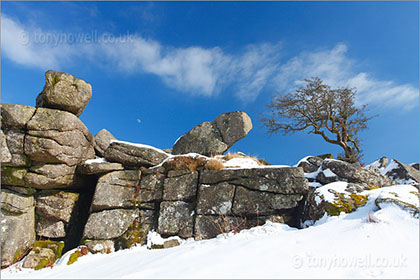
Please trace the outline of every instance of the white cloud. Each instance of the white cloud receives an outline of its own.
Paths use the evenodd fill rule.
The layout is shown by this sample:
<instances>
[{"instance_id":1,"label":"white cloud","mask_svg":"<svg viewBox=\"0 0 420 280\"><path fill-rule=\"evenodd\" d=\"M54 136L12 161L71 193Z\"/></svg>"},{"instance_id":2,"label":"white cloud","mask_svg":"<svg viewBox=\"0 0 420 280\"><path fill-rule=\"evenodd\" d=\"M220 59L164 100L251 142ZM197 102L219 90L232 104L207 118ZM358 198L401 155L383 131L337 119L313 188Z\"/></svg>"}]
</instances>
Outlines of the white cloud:
<instances>
[{"instance_id":1,"label":"white cloud","mask_svg":"<svg viewBox=\"0 0 420 280\"><path fill-rule=\"evenodd\" d=\"M357 89L356 103L360 104L368 104L389 107L410 109L418 105L419 89L409 84L404 84L400 85L393 81L380 80L375 78L370 74L362 72L358 73L353 71L355 62L347 56L347 46L341 43L330 50L326 50L311 52L304 52L291 59L280 67L279 74L275 77L273 81L277 88L283 91L290 91L301 85L304 78L319 77L326 83L334 87L341 87L345 86L354 87Z\"/></svg>"},{"instance_id":2,"label":"white cloud","mask_svg":"<svg viewBox=\"0 0 420 280\"><path fill-rule=\"evenodd\" d=\"M158 41L147 39L137 35L128 35L116 37L104 36L109 34L99 34L97 39L86 44L85 37L75 38L79 34L65 34L53 31L46 31L35 27L25 26L4 15L1 19L2 26L1 41L4 56L19 64L31 67L60 70L60 66L83 59L96 64L102 64L107 68L132 74L147 73L159 76L167 86L192 95L213 96L224 90L231 90L238 99L244 102L253 102L264 89L283 91L290 91L302 84L302 79L317 76L333 87L344 86L356 87L358 89L357 102L409 109L418 105L418 89L409 84L400 85L395 82L376 79L369 73L357 73L353 71L355 62L347 56L347 45L339 44L329 50L303 52L282 64L281 44L257 44L247 46L236 54L228 54L218 47L206 48L196 46L177 48L163 45Z\"/></svg>"},{"instance_id":3,"label":"white cloud","mask_svg":"<svg viewBox=\"0 0 420 280\"><path fill-rule=\"evenodd\" d=\"M49 69L58 67L60 59L65 60L72 52L69 46L54 47L49 44L33 44L33 38L36 30L28 31L28 29L4 15L1 16L1 46L3 55L19 64L45 69Z\"/></svg>"}]
</instances>

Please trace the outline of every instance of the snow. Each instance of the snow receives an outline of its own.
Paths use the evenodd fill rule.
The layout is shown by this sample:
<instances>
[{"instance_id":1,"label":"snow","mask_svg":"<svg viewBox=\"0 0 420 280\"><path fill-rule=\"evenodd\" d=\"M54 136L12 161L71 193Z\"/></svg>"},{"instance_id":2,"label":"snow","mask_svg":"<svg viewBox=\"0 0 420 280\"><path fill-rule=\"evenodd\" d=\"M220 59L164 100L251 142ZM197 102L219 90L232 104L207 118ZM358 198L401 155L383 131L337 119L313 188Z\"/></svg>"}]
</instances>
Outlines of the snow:
<instances>
[{"instance_id":1,"label":"snow","mask_svg":"<svg viewBox=\"0 0 420 280\"><path fill-rule=\"evenodd\" d=\"M313 156L307 156L305 157L300 160L299 161L298 163L293 166L294 167L298 167L301 162L305 162L310 163L308 162L308 158L312 157Z\"/></svg>"},{"instance_id":2,"label":"snow","mask_svg":"<svg viewBox=\"0 0 420 280\"><path fill-rule=\"evenodd\" d=\"M169 154L160 149L157 148L149 145L143 144L134 143L123 141L112 139L111 138L110 143L116 142L119 143L121 143L137 147L148 149L152 149L162 154L169 156Z\"/></svg>"},{"instance_id":3,"label":"snow","mask_svg":"<svg viewBox=\"0 0 420 280\"><path fill-rule=\"evenodd\" d=\"M241 158L237 157L239 158L233 158L229 160L222 164L226 167L232 167L251 168L260 167L260 166L256 161L251 158Z\"/></svg>"},{"instance_id":4,"label":"snow","mask_svg":"<svg viewBox=\"0 0 420 280\"><path fill-rule=\"evenodd\" d=\"M333 217L325 216L311 226L299 230L286 225L268 222L262 226L243 231L238 234L229 233L210 240L196 241L192 239L182 240L180 246L167 249L149 250L147 245L135 247L108 254L90 254L80 257L78 261L71 265L66 264L69 257L74 250L68 252L53 267L35 271L31 269L19 268L23 261L1 271L1 279L23 278L34 279L122 278L126 279L157 278L285 278L407 278L419 278L419 220L392 204L388 204L382 209L377 208L374 202L376 198L396 194L401 198L417 205L412 192L418 190L411 186L398 185L390 187L366 191L369 195L367 204L354 212ZM148 244L163 244L164 239L154 232L148 234ZM346 183L336 182L317 189L322 192L329 187L338 191L345 189Z\"/></svg>"},{"instance_id":5,"label":"snow","mask_svg":"<svg viewBox=\"0 0 420 280\"><path fill-rule=\"evenodd\" d=\"M380 160L377 160L373 162L372 163L368 165L367 164L365 168L368 169L369 166L380 167L381 165L381 164Z\"/></svg>"},{"instance_id":6,"label":"snow","mask_svg":"<svg viewBox=\"0 0 420 280\"><path fill-rule=\"evenodd\" d=\"M384 175L389 172L393 170L394 169L398 169L400 167L398 163L393 160L391 160L391 161L385 168L380 170L383 175Z\"/></svg>"},{"instance_id":7,"label":"snow","mask_svg":"<svg viewBox=\"0 0 420 280\"><path fill-rule=\"evenodd\" d=\"M395 186L377 189L381 191L378 195L378 198L383 199L397 199L404 202L415 206L418 208L419 206L419 200L418 196L415 195L418 194L418 190L413 186L407 185L395 185Z\"/></svg>"},{"instance_id":8,"label":"snow","mask_svg":"<svg viewBox=\"0 0 420 280\"><path fill-rule=\"evenodd\" d=\"M178 137L174 143L173 146L180 140L183 135L182 135Z\"/></svg>"},{"instance_id":9,"label":"snow","mask_svg":"<svg viewBox=\"0 0 420 280\"><path fill-rule=\"evenodd\" d=\"M104 158L96 158L94 159L90 159L85 161L85 164L89 164L100 163L105 163L108 161Z\"/></svg>"},{"instance_id":10,"label":"snow","mask_svg":"<svg viewBox=\"0 0 420 280\"><path fill-rule=\"evenodd\" d=\"M337 175L328 168L328 169L323 170L324 175L327 177L336 177Z\"/></svg>"},{"instance_id":11,"label":"snow","mask_svg":"<svg viewBox=\"0 0 420 280\"><path fill-rule=\"evenodd\" d=\"M350 194L345 190L348 184L347 182L334 182L325 185L316 189L316 193L321 196L322 194L323 199L328 202L332 202L335 200L335 196L333 192L332 191L339 193Z\"/></svg>"}]
</instances>

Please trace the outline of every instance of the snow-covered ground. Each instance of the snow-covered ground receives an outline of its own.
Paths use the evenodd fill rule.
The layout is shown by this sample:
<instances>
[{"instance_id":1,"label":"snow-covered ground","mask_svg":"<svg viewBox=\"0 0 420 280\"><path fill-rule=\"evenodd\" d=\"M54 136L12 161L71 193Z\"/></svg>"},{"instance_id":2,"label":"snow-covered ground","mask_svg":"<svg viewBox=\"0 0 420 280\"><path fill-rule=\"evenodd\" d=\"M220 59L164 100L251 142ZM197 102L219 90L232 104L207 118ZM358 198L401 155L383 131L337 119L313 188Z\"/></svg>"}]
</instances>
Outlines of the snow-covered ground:
<instances>
[{"instance_id":1,"label":"snow-covered ground","mask_svg":"<svg viewBox=\"0 0 420 280\"><path fill-rule=\"evenodd\" d=\"M146 246L137 247L108 254L85 255L72 265L66 265L69 256L73 251L69 252L51 268L46 268L38 271L20 268L22 261L1 271L1 278L53 278L57 279L68 278L201 278L380 278L419 278L419 220L392 204L388 204L380 211L373 202L381 192L374 189L369 196L368 203L354 212L336 217L324 217L313 226L299 230L286 225L269 223L237 234L221 235L214 239L201 241L187 240L182 242L180 246L167 249L148 250Z\"/></svg>"}]
</instances>

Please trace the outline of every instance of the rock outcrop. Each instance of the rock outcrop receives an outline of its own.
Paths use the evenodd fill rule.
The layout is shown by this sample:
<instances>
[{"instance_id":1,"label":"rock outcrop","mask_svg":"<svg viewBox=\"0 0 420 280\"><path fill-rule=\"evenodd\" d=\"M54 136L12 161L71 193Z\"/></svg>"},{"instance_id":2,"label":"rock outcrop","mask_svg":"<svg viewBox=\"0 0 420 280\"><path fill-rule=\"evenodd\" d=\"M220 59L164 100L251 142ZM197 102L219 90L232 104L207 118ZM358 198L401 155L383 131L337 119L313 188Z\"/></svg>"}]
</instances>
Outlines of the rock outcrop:
<instances>
[{"instance_id":1,"label":"rock outcrop","mask_svg":"<svg viewBox=\"0 0 420 280\"><path fill-rule=\"evenodd\" d=\"M26 256L23 267L38 269L52 265L63 253L78 246L84 253L106 253L140 244L146 244L148 234L158 234L167 239L161 244L152 244L151 248L167 248L178 245L180 238L208 239L231 231L235 232L272 221L298 227L305 221L316 221L324 215L338 215L342 212L350 213L367 202L366 190L386 187L396 182L410 182L418 187L419 177L418 170L395 160L386 168L383 161L372 167L364 168L341 161L330 159L330 155L304 158L296 167L263 165L260 160L248 158L244 155L224 161L223 156L209 157L222 154L252 130L252 121L246 113L238 111L219 115L214 121L201 123L179 138L170 152L151 146L120 141L104 128L93 137L88 129L78 117L89 102L92 90L89 84L69 74L47 71L45 88L37 98L37 108L24 105L1 104L1 153L1 265L5 268ZM384 193L375 200L379 208L392 203L418 216L418 204L414 200L414 187L410 186L409 192L414 203L393 196L392 192Z\"/></svg>"},{"instance_id":2,"label":"rock outcrop","mask_svg":"<svg viewBox=\"0 0 420 280\"><path fill-rule=\"evenodd\" d=\"M222 154L228 150L234 143L245 137L252 128L252 124L251 120L247 114L239 111L225 113L220 115L212 122L205 122L193 128L193 129L182 136L177 140L173 147L172 154L176 155L178 154L197 153L203 155L209 156Z\"/></svg>"},{"instance_id":3,"label":"rock outcrop","mask_svg":"<svg viewBox=\"0 0 420 280\"><path fill-rule=\"evenodd\" d=\"M56 109L71 112L77 116L81 115L91 98L92 94L92 88L90 84L71 75L66 73L49 70L45 75L46 83L42 91L36 99L36 106L40 107Z\"/></svg>"}]
</instances>

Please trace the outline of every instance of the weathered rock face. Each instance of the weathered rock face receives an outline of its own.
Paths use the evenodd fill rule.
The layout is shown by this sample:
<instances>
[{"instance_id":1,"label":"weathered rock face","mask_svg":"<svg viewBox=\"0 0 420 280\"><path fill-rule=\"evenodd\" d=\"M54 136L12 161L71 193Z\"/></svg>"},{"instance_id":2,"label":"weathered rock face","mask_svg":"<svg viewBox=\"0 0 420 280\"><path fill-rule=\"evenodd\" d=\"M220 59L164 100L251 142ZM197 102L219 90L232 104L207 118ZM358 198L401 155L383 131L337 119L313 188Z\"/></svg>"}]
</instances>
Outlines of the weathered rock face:
<instances>
[{"instance_id":1,"label":"weathered rock face","mask_svg":"<svg viewBox=\"0 0 420 280\"><path fill-rule=\"evenodd\" d=\"M43 90L36 99L36 106L41 107L61 110L70 112L79 117L87 105L92 95L92 89L90 84L69 74L50 70L45 75L46 83Z\"/></svg>"},{"instance_id":2,"label":"weathered rock face","mask_svg":"<svg viewBox=\"0 0 420 280\"><path fill-rule=\"evenodd\" d=\"M253 215L267 215L276 213L278 210L289 209L293 208L299 205L297 203L303 199L303 195L301 194L290 195L274 194L263 192L254 191L238 186L236 191L236 195L232 210L235 215L242 215L246 216Z\"/></svg>"},{"instance_id":3,"label":"weathered rock face","mask_svg":"<svg viewBox=\"0 0 420 280\"><path fill-rule=\"evenodd\" d=\"M200 184L199 189L197 203L197 214L210 215L219 215L217 214L226 215L232 215L232 204L235 191L235 185L230 184L226 182L222 182L217 184L212 185Z\"/></svg>"},{"instance_id":4,"label":"weathered rock face","mask_svg":"<svg viewBox=\"0 0 420 280\"><path fill-rule=\"evenodd\" d=\"M398 182L402 183L415 184L420 182L420 171L411 166L403 163L395 159L393 159L390 164L392 168L388 168L391 169L385 174L389 177Z\"/></svg>"},{"instance_id":5,"label":"weathered rock face","mask_svg":"<svg viewBox=\"0 0 420 280\"><path fill-rule=\"evenodd\" d=\"M0 153L1 159L1 164L8 163L12 160L12 156L8 148L6 138L4 132L3 134L3 130L0 130L1 144L1 155Z\"/></svg>"},{"instance_id":6,"label":"weathered rock face","mask_svg":"<svg viewBox=\"0 0 420 280\"><path fill-rule=\"evenodd\" d=\"M262 224L271 217L278 217L277 221L293 224L297 223L294 211L304 203L303 199L309 189L307 181L301 168L281 167L272 167L270 168L236 169L204 170L199 171L198 180L198 191L196 187L196 172L185 169L169 171L167 179L165 179L163 201L160 205L157 231L164 236L170 236L177 235L185 238L193 235L202 238L209 238L221 233L220 223L224 223L226 232L241 227L241 229L248 228L257 224Z\"/></svg>"},{"instance_id":7,"label":"weathered rock face","mask_svg":"<svg viewBox=\"0 0 420 280\"><path fill-rule=\"evenodd\" d=\"M101 157L103 157L107 148L109 147L111 140L117 140L108 130L104 129L102 129L95 135L94 140L94 147L97 154Z\"/></svg>"},{"instance_id":8,"label":"weathered rock face","mask_svg":"<svg viewBox=\"0 0 420 280\"><path fill-rule=\"evenodd\" d=\"M303 170L301 168L287 167L265 167L267 168L233 169L211 170L205 170L200 173L200 183L205 184L215 184L221 182L228 182L231 184L243 186L254 190L263 191L281 194L298 194L306 192L308 189L307 182L304 176Z\"/></svg>"},{"instance_id":9,"label":"weathered rock face","mask_svg":"<svg viewBox=\"0 0 420 280\"><path fill-rule=\"evenodd\" d=\"M83 235L83 239L103 240L116 238L121 236L128 228L139 215L139 209L114 209L112 210L106 210L99 212L91 214L85 227Z\"/></svg>"},{"instance_id":10,"label":"weathered rock face","mask_svg":"<svg viewBox=\"0 0 420 280\"><path fill-rule=\"evenodd\" d=\"M27 168L15 167L6 166L2 165L1 168L1 184L4 185L20 186L24 187L28 184L25 181L25 177L27 173Z\"/></svg>"},{"instance_id":11,"label":"weathered rock face","mask_svg":"<svg viewBox=\"0 0 420 280\"><path fill-rule=\"evenodd\" d=\"M104 155L107 160L113 162L118 162L124 165L133 166L144 166L148 167L158 165L169 156L169 155L164 152L163 151L153 147L145 145L137 145L126 142L119 142L112 142L106 150Z\"/></svg>"},{"instance_id":12,"label":"weathered rock face","mask_svg":"<svg viewBox=\"0 0 420 280\"><path fill-rule=\"evenodd\" d=\"M214 124L210 122L205 122L195 127L190 131L182 136L178 140L173 147L172 154L176 155L179 154L196 153L208 156L212 155L223 154L229 147L225 142L224 144L222 137Z\"/></svg>"},{"instance_id":13,"label":"weathered rock face","mask_svg":"<svg viewBox=\"0 0 420 280\"><path fill-rule=\"evenodd\" d=\"M26 125L33 116L36 110L36 108L29 106L25 105L13 104L9 104L1 103L2 129L5 130L13 130L22 131L26 129Z\"/></svg>"},{"instance_id":14,"label":"weathered rock face","mask_svg":"<svg viewBox=\"0 0 420 280\"><path fill-rule=\"evenodd\" d=\"M1 265L2 267L10 265L22 258L35 241L35 224L34 201L33 196L24 195L3 189L1 191L1 211L0 215L1 233Z\"/></svg>"},{"instance_id":15,"label":"weathered rock face","mask_svg":"<svg viewBox=\"0 0 420 280\"><path fill-rule=\"evenodd\" d=\"M27 185L38 189L42 189L61 188L69 186L76 186L78 182L77 181L77 177L75 173L76 166L69 166L65 164L48 164L40 163L31 166L25 176L25 181Z\"/></svg>"},{"instance_id":16,"label":"weathered rock face","mask_svg":"<svg viewBox=\"0 0 420 280\"><path fill-rule=\"evenodd\" d=\"M179 154L196 153L208 156L222 154L228 150L232 145L247 135L252 128L252 124L251 120L247 114L243 112L235 111L237 112L225 113L220 115L212 122L205 122L195 127L190 131L180 137L173 147L172 154L176 155Z\"/></svg>"},{"instance_id":17,"label":"weathered rock face","mask_svg":"<svg viewBox=\"0 0 420 280\"><path fill-rule=\"evenodd\" d=\"M11 213L19 214L23 214L33 209L34 205L34 200L33 196L29 195L24 195L5 189L1 189L1 209Z\"/></svg>"},{"instance_id":18,"label":"weathered rock face","mask_svg":"<svg viewBox=\"0 0 420 280\"><path fill-rule=\"evenodd\" d=\"M216 118L214 122L222 137L224 143L226 143L230 147L235 143L241 139L245 137L252 128L252 122L249 116L245 112L235 111L236 112L225 113L220 115Z\"/></svg>"},{"instance_id":19,"label":"weathered rock face","mask_svg":"<svg viewBox=\"0 0 420 280\"><path fill-rule=\"evenodd\" d=\"M169 201L177 201L179 200L186 201L190 200L195 197L197 193L198 173L197 171L173 170L175 171L169 171L167 177L164 182L164 186L163 199Z\"/></svg>"},{"instance_id":20,"label":"weathered rock face","mask_svg":"<svg viewBox=\"0 0 420 280\"><path fill-rule=\"evenodd\" d=\"M317 176L317 180L324 184L336 181L341 181L360 184L372 187L377 186L383 187L384 186L388 186L393 184L392 180L378 173L367 170L352 164L337 160L325 159L322 164L323 174L325 175L325 170L329 170L336 176L324 176L327 178L330 177L330 180L325 179L321 176Z\"/></svg>"},{"instance_id":21,"label":"weathered rock face","mask_svg":"<svg viewBox=\"0 0 420 280\"><path fill-rule=\"evenodd\" d=\"M187 238L193 236L193 204L181 201L165 201L161 203L161 207L158 221L158 232L164 235L177 235L183 238Z\"/></svg>"},{"instance_id":22,"label":"weathered rock face","mask_svg":"<svg viewBox=\"0 0 420 280\"><path fill-rule=\"evenodd\" d=\"M92 161L88 160L78 166L78 171L80 174L89 175L96 174L100 175L108 172L125 170L122 164L118 163L113 163L105 161L97 162L93 160Z\"/></svg>"},{"instance_id":23,"label":"weathered rock face","mask_svg":"<svg viewBox=\"0 0 420 280\"><path fill-rule=\"evenodd\" d=\"M136 192L136 186L139 182L141 177L141 172L136 170L127 170L125 171L117 171L109 173L100 177L97 184L91 207L91 211L99 211L107 209L124 208L129 208L135 206L137 201Z\"/></svg>"},{"instance_id":24,"label":"weathered rock face","mask_svg":"<svg viewBox=\"0 0 420 280\"><path fill-rule=\"evenodd\" d=\"M6 141L8 150L10 151L11 157L10 161L6 163L9 166L30 166L31 163L28 157L25 155L24 150L24 143L25 133L21 132L22 131L8 130L10 131L6 131L5 136Z\"/></svg>"},{"instance_id":25,"label":"weathered rock face","mask_svg":"<svg viewBox=\"0 0 420 280\"><path fill-rule=\"evenodd\" d=\"M79 194L77 193L68 192L52 190L42 191L37 195L36 202L36 213L39 218L37 222L36 229L37 235L49 238L62 238L66 237L67 227L69 226L71 218L74 214L76 208L76 204L79 198Z\"/></svg>"},{"instance_id":26,"label":"weathered rock face","mask_svg":"<svg viewBox=\"0 0 420 280\"><path fill-rule=\"evenodd\" d=\"M128 228L116 241L116 247L126 249L131 247L136 244L145 244L147 239L147 235L149 231L156 228L155 212L150 210L139 210L139 215Z\"/></svg>"},{"instance_id":27,"label":"weathered rock face","mask_svg":"<svg viewBox=\"0 0 420 280\"><path fill-rule=\"evenodd\" d=\"M34 116L27 124L27 134L24 147L25 153L29 156L31 160L38 162L53 163L64 163L70 166L76 165L88 159L94 158L93 142L93 138L86 126L74 115L67 112L57 110L42 108L38 108Z\"/></svg>"}]
</instances>

